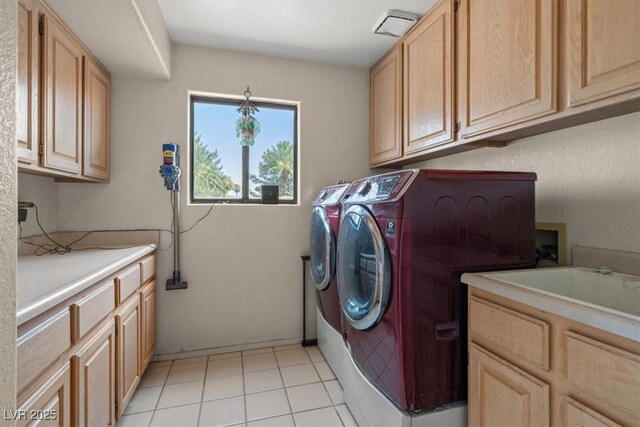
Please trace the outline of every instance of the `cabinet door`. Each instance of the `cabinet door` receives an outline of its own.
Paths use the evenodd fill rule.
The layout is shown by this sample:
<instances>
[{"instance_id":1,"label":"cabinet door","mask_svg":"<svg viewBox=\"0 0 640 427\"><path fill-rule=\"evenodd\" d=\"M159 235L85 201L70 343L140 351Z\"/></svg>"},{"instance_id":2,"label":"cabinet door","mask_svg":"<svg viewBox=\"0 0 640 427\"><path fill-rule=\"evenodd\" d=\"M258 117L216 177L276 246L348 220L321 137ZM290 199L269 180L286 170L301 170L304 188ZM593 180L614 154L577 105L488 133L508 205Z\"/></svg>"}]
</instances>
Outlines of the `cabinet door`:
<instances>
[{"instance_id":1,"label":"cabinet door","mask_svg":"<svg viewBox=\"0 0 640 427\"><path fill-rule=\"evenodd\" d=\"M549 389L548 385L511 364L501 359L476 345L469 345L469 425L490 427L499 426L548 426L550 422L549 395Z\"/></svg>"},{"instance_id":2,"label":"cabinet door","mask_svg":"<svg viewBox=\"0 0 640 427\"><path fill-rule=\"evenodd\" d=\"M42 166L62 171L79 174L81 170L82 120L82 70L83 48L65 27L49 14L44 14L43 19L44 26L43 45L43 81L44 111L43 115L44 123L44 143Z\"/></svg>"},{"instance_id":3,"label":"cabinet door","mask_svg":"<svg viewBox=\"0 0 640 427\"><path fill-rule=\"evenodd\" d=\"M74 425L81 427L103 427L115 425L115 352L116 346L114 321L112 319L108 324L101 328L77 354L72 358L75 402L74 415L75 420Z\"/></svg>"},{"instance_id":4,"label":"cabinet door","mask_svg":"<svg viewBox=\"0 0 640 427\"><path fill-rule=\"evenodd\" d=\"M556 101L557 4L555 0L530 0L482 1L462 0L459 8L458 34L459 96L458 102L461 137L469 137L488 132L556 112Z\"/></svg>"},{"instance_id":5,"label":"cabinet door","mask_svg":"<svg viewBox=\"0 0 640 427\"><path fill-rule=\"evenodd\" d=\"M31 426L59 426L59 427L71 425L70 415L71 391L70 363L67 361L63 366L52 375L48 379L45 383L29 396L23 402L18 409L18 414L24 414L16 423L16 427Z\"/></svg>"},{"instance_id":6,"label":"cabinet door","mask_svg":"<svg viewBox=\"0 0 640 427\"><path fill-rule=\"evenodd\" d=\"M150 361L156 349L156 298L157 294L156 287L156 281L154 280L143 287L140 293L141 298L143 322L142 333L142 346L143 350L141 354L141 367L142 373Z\"/></svg>"},{"instance_id":7,"label":"cabinet door","mask_svg":"<svg viewBox=\"0 0 640 427\"><path fill-rule=\"evenodd\" d=\"M621 425L583 404L569 397L565 397L565 421L563 425L567 427L581 427L585 426L594 427L621 427Z\"/></svg>"},{"instance_id":8,"label":"cabinet door","mask_svg":"<svg viewBox=\"0 0 640 427\"><path fill-rule=\"evenodd\" d=\"M370 79L371 88L370 133L370 162L372 166L402 157L402 57L399 45L372 67Z\"/></svg>"},{"instance_id":9,"label":"cabinet door","mask_svg":"<svg viewBox=\"0 0 640 427\"><path fill-rule=\"evenodd\" d=\"M37 0L18 0L18 70L17 74L18 80L18 91L17 150L18 160L27 163L38 163L38 131L39 127L38 116L39 53L39 38L38 29L39 21Z\"/></svg>"},{"instance_id":10,"label":"cabinet door","mask_svg":"<svg viewBox=\"0 0 640 427\"><path fill-rule=\"evenodd\" d=\"M565 12L565 45L566 55L565 76L567 88L568 106L573 107L640 88L640 50L637 45L640 38L640 3L636 0L567 0Z\"/></svg>"},{"instance_id":11,"label":"cabinet door","mask_svg":"<svg viewBox=\"0 0 640 427\"><path fill-rule=\"evenodd\" d=\"M110 137L110 77L104 70L89 57L85 57L84 80L84 143L83 166L83 175L107 181L109 177Z\"/></svg>"},{"instance_id":12,"label":"cabinet door","mask_svg":"<svg viewBox=\"0 0 640 427\"><path fill-rule=\"evenodd\" d=\"M140 365L141 344L140 325L141 320L140 309L140 299L137 294L132 298L119 309L116 315L117 341L117 349L116 364L117 378L116 382L117 386L117 418L119 419L133 394L138 383L139 383L141 370Z\"/></svg>"},{"instance_id":13,"label":"cabinet door","mask_svg":"<svg viewBox=\"0 0 640 427\"><path fill-rule=\"evenodd\" d=\"M411 32L403 44L403 88L404 110L403 116L404 130L404 156L413 153L454 140L453 119L453 25L453 0L440 0Z\"/></svg>"}]
</instances>

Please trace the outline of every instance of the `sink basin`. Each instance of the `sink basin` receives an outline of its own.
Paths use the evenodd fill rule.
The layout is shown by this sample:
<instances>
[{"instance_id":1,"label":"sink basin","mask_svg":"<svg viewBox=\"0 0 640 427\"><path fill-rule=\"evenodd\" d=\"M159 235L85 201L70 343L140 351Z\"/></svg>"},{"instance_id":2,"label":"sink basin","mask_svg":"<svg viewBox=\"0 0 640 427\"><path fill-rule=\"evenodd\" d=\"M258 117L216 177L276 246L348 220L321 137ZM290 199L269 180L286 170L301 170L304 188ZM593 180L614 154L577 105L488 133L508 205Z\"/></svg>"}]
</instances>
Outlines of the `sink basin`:
<instances>
[{"instance_id":1,"label":"sink basin","mask_svg":"<svg viewBox=\"0 0 640 427\"><path fill-rule=\"evenodd\" d=\"M618 273L601 274L590 268L578 267L576 268L560 268L527 270L480 274L485 277L509 283L515 286L532 289L532 290L580 304L602 309L636 320L640 320L640 277Z\"/></svg>"}]
</instances>

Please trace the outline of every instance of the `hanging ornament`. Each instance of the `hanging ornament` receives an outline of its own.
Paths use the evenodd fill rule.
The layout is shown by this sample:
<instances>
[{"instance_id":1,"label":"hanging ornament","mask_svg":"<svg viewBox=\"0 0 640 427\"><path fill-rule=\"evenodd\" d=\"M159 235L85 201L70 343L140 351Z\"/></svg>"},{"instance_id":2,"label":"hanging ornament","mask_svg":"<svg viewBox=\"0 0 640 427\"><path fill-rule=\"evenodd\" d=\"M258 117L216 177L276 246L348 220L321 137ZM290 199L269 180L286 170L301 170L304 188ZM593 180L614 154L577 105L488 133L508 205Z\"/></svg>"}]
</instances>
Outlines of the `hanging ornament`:
<instances>
[{"instance_id":1,"label":"hanging ornament","mask_svg":"<svg viewBox=\"0 0 640 427\"><path fill-rule=\"evenodd\" d=\"M254 116L259 110L249 99L252 94L248 86L244 94L246 100L242 102L240 106L237 110L241 115L236 122L236 129L237 137L240 138L240 142L241 146L253 146L257 135L259 135L261 130L259 121Z\"/></svg>"}]
</instances>

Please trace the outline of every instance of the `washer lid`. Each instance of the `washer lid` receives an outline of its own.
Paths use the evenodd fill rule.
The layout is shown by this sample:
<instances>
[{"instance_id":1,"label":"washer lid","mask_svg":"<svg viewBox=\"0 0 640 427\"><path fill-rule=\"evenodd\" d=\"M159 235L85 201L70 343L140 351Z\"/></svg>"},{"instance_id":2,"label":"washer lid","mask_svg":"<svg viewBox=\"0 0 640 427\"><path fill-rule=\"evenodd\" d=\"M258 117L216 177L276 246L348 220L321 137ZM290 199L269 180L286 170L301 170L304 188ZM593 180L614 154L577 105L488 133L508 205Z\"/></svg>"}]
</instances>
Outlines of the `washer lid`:
<instances>
[{"instance_id":1,"label":"washer lid","mask_svg":"<svg viewBox=\"0 0 640 427\"><path fill-rule=\"evenodd\" d=\"M314 284L318 290L323 291L328 287L335 273L335 259L336 247L335 240L328 217L324 208L317 207L312 210L310 232L310 256L311 274Z\"/></svg>"},{"instance_id":2,"label":"washer lid","mask_svg":"<svg viewBox=\"0 0 640 427\"><path fill-rule=\"evenodd\" d=\"M340 225L338 247L339 254L338 261L338 289L342 311L349 322L354 328L361 330L369 329L379 323L386 310L390 294L391 280L391 267L387 248L374 218L366 208L360 205L352 205L345 212Z\"/></svg>"}]
</instances>

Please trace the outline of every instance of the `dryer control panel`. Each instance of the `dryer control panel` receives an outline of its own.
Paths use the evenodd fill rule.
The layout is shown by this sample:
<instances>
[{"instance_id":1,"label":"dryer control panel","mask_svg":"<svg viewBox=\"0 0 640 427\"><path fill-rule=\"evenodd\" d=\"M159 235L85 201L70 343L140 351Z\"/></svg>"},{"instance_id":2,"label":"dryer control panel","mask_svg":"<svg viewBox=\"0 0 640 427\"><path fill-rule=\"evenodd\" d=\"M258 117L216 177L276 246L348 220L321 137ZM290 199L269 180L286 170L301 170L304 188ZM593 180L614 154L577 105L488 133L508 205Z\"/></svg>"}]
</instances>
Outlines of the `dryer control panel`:
<instances>
[{"instance_id":1,"label":"dryer control panel","mask_svg":"<svg viewBox=\"0 0 640 427\"><path fill-rule=\"evenodd\" d=\"M403 171L395 172L374 176L357 181L352 184L344 198L342 203L359 203L363 204L370 203L374 203L389 202L397 200L404 193L419 170L407 170Z\"/></svg>"}]
</instances>

